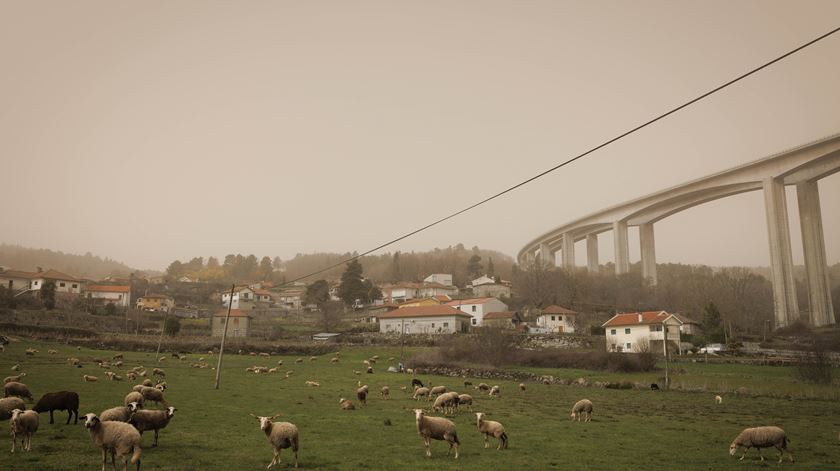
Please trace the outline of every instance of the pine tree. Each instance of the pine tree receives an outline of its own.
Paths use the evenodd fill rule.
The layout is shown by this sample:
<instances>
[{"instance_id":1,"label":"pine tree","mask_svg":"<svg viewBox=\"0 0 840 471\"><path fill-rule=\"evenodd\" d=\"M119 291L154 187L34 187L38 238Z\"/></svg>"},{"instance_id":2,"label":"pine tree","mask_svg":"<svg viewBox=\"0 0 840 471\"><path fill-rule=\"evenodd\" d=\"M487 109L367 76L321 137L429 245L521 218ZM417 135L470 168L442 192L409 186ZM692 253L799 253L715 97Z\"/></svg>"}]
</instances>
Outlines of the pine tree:
<instances>
[{"instance_id":1,"label":"pine tree","mask_svg":"<svg viewBox=\"0 0 840 471\"><path fill-rule=\"evenodd\" d=\"M355 259L347 264L345 271L341 277L341 282L338 288L338 297L348 306L353 305L358 300L366 300L366 289L363 280L363 268L360 262Z\"/></svg>"}]
</instances>

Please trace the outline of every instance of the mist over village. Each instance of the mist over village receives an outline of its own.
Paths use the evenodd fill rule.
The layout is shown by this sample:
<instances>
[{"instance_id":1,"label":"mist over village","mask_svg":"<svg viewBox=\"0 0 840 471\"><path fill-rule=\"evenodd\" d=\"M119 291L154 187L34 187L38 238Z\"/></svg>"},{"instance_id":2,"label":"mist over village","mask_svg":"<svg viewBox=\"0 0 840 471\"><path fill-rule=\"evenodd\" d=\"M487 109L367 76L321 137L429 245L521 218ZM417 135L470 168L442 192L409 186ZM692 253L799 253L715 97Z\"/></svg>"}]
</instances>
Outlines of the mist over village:
<instances>
[{"instance_id":1,"label":"mist over village","mask_svg":"<svg viewBox=\"0 0 840 471\"><path fill-rule=\"evenodd\" d=\"M325 470L488 469L744 469L759 466L835 470L840 466L840 66L840 4L830 1L642 2L305 2L34 2L0 0L0 160L2 164L0 244L0 428L12 445L0 453L0 469L220 469L297 468Z\"/></svg>"}]
</instances>

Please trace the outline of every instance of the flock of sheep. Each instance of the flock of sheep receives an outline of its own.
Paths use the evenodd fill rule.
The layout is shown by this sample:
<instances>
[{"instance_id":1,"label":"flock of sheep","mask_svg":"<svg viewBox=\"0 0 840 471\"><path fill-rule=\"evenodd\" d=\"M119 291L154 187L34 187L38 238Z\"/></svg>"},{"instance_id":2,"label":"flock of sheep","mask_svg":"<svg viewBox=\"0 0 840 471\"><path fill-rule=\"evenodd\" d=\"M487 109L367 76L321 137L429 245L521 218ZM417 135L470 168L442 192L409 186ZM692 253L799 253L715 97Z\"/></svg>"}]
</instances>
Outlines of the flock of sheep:
<instances>
[{"instance_id":1,"label":"flock of sheep","mask_svg":"<svg viewBox=\"0 0 840 471\"><path fill-rule=\"evenodd\" d=\"M84 415L84 422L94 446L102 450L102 471L106 468L108 454L115 470L117 457L127 471L129 461L140 470L141 438L144 431L154 431L153 447L157 446L160 431L168 425L177 409L168 405L164 397L166 372L160 368L154 368L150 376L146 367L135 366L122 375L110 370L123 366L123 355L118 353L108 361L93 359L99 366L106 370L105 375L110 381L145 378L123 397L122 404L103 411L99 414L89 413ZM18 439L23 451L31 451L33 437L39 426L39 413L50 412L50 424L54 423L53 411L68 411L67 425L75 415L74 423L78 423L79 395L71 390L45 393L30 410L26 410L24 400L34 401L30 389L22 382L28 373L20 372L21 366L16 365L11 369L18 374L3 379L4 396L0 401L0 420L9 420L12 439L11 453L16 452ZM441 412L445 415L455 415L461 407L467 407L472 413L473 395L449 390L444 386L426 387L409 368L413 392L412 399L432 402L429 410L413 408L417 430L424 443L426 456L431 456L431 440L444 441L449 444L448 456L454 448L454 457L458 459L460 443L455 423L447 418L428 416L426 412ZM278 465L282 449L290 449L294 454L295 467L298 467L299 433L297 426L288 422L275 422L276 416L261 416L250 414L259 424L273 450L273 457L267 468ZM761 448L776 447L781 462L789 439L780 427L768 426L744 429L730 444L730 454L734 456L740 448L744 448L742 460L749 448L758 448L762 461ZM501 422L486 419L486 413L475 412L477 431L484 435L485 448L489 448L491 436L498 442L497 451L508 448L508 434ZM591 421L594 409L592 401L583 398L573 405L570 413L571 421ZM481 383L475 386L465 378L464 385L492 399L501 397L501 387ZM370 388L357 380L356 398L360 405L366 406ZM278 373L278 368L255 366L245 370L257 374ZM343 397L338 400L341 410L356 410L354 402ZM364 362L367 373L373 373L373 365L379 357L374 356ZM385 400L390 399L390 387L382 386L380 397ZM98 378L91 375L82 375L84 382L97 382ZM67 358L68 364L81 367L79 358ZM318 381L306 380L305 386L321 387ZM206 368L203 357L194 368ZM26 354L31 357L39 351L27 348ZM330 362L338 363L341 354L337 352ZM151 402L164 409L146 408ZM290 378L294 371L285 371L285 379ZM412 393L406 385L401 388L406 394ZM524 392L527 385L520 383L518 388ZM722 398L715 395L715 402L720 405ZM162 363L167 357L160 357L157 362ZM298 358L295 363L302 363L304 359ZM278 367L283 365L283 360L278 360Z\"/></svg>"}]
</instances>

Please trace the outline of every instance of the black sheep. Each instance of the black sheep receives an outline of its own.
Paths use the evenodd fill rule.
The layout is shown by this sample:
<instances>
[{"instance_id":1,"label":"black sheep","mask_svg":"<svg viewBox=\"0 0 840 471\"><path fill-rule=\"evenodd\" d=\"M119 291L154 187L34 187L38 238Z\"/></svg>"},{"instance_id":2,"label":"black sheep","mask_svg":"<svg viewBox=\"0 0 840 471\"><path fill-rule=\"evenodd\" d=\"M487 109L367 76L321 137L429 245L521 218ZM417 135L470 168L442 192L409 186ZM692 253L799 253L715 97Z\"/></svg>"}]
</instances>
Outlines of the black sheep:
<instances>
[{"instance_id":1,"label":"black sheep","mask_svg":"<svg viewBox=\"0 0 840 471\"><path fill-rule=\"evenodd\" d=\"M74 424L78 424L79 394L69 391L61 391L57 392L47 393L43 395L32 409L39 413L50 412L50 424L54 423L53 410L64 410L68 411L68 415L67 424L69 424L71 417L75 416Z\"/></svg>"},{"instance_id":2,"label":"black sheep","mask_svg":"<svg viewBox=\"0 0 840 471\"><path fill-rule=\"evenodd\" d=\"M413 378L411 383L412 385L412 387L424 387L422 382L419 379Z\"/></svg>"},{"instance_id":3,"label":"black sheep","mask_svg":"<svg viewBox=\"0 0 840 471\"><path fill-rule=\"evenodd\" d=\"M653 383L650 385L650 389L655 391L660 389L658 385L659 384Z\"/></svg>"}]
</instances>

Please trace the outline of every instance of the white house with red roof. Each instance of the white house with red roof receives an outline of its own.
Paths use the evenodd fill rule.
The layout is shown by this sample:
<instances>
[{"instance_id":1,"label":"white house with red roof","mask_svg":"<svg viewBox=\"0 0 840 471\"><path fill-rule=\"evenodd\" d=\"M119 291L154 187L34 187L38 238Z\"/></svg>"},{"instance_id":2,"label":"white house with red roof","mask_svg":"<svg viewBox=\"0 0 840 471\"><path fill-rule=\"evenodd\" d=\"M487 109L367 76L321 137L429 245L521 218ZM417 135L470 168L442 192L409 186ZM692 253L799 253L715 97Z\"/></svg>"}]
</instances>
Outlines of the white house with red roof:
<instances>
[{"instance_id":1,"label":"white house with red roof","mask_svg":"<svg viewBox=\"0 0 840 471\"><path fill-rule=\"evenodd\" d=\"M119 307L129 307L131 294L130 286L112 285L88 285L85 289L85 296L89 299L95 300L104 304L111 303Z\"/></svg>"},{"instance_id":2,"label":"white house with red roof","mask_svg":"<svg viewBox=\"0 0 840 471\"><path fill-rule=\"evenodd\" d=\"M449 334L458 332L465 333L469 330L471 316L455 308L444 305L429 305L425 306L407 307L378 315L380 333L405 334Z\"/></svg>"},{"instance_id":3,"label":"white house with red roof","mask_svg":"<svg viewBox=\"0 0 840 471\"><path fill-rule=\"evenodd\" d=\"M61 293L80 294L83 289L83 282L79 279L53 269L33 274L32 281L30 289L35 290L40 290L45 283L49 281L54 281L57 293Z\"/></svg>"},{"instance_id":4,"label":"white house with red roof","mask_svg":"<svg viewBox=\"0 0 840 471\"><path fill-rule=\"evenodd\" d=\"M680 328L682 321L676 316L665 311L652 311L650 312L641 312L617 314L602 325L605 329L607 350L619 352L637 352L648 348L654 352L667 353L666 348L668 344L681 353L680 342Z\"/></svg>"},{"instance_id":5,"label":"white house with red roof","mask_svg":"<svg viewBox=\"0 0 840 471\"><path fill-rule=\"evenodd\" d=\"M233 296L232 309L256 309L256 303L263 303L268 304L274 301L270 292L261 288L253 288L246 286L240 286L233 289ZM220 293L222 306L228 306L231 296L231 291L225 291Z\"/></svg>"},{"instance_id":6,"label":"white house with red roof","mask_svg":"<svg viewBox=\"0 0 840 471\"><path fill-rule=\"evenodd\" d=\"M508 306L496 298L488 297L483 298L475 298L451 301L445 304L472 316L471 323L472 326L480 326L482 325L485 314L492 312L501 312L508 311Z\"/></svg>"},{"instance_id":7,"label":"white house with red roof","mask_svg":"<svg viewBox=\"0 0 840 471\"><path fill-rule=\"evenodd\" d=\"M575 325L577 312L571 310L558 305L552 305L542 309L541 314L536 319L537 330L546 333L566 333L571 334L575 332Z\"/></svg>"}]
</instances>

